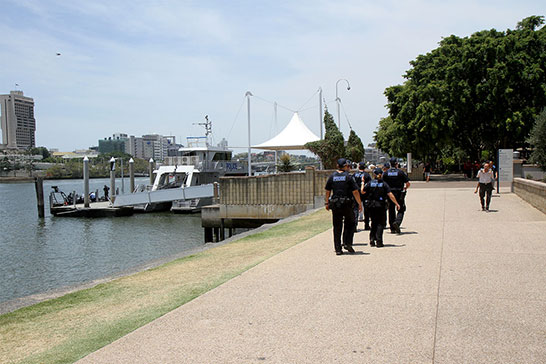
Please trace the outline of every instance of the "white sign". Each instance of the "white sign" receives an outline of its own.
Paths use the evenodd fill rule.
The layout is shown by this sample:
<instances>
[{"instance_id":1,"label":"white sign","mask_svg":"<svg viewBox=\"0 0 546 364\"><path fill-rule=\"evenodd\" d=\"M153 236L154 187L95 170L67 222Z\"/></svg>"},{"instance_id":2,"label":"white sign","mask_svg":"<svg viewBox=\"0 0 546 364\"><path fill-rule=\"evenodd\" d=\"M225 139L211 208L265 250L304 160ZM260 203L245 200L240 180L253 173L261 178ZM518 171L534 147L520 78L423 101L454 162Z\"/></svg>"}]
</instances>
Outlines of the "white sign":
<instances>
[{"instance_id":1,"label":"white sign","mask_svg":"<svg viewBox=\"0 0 546 364\"><path fill-rule=\"evenodd\" d=\"M498 161L499 167L498 176L500 182L513 182L513 149L499 149L498 154L499 158Z\"/></svg>"},{"instance_id":2,"label":"white sign","mask_svg":"<svg viewBox=\"0 0 546 364\"><path fill-rule=\"evenodd\" d=\"M408 174L412 173L412 153L407 153L407 172Z\"/></svg>"}]
</instances>

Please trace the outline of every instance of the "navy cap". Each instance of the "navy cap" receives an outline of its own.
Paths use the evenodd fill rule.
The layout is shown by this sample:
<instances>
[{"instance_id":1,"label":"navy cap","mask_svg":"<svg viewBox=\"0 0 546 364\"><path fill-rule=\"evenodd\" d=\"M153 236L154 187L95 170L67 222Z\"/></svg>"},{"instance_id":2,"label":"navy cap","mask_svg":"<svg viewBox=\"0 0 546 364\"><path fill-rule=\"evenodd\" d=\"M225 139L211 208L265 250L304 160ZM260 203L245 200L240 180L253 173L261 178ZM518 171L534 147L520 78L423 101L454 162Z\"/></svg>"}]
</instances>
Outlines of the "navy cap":
<instances>
[{"instance_id":1,"label":"navy cap","mask_svg":"<svg viewBox=\"0 0 546 364\"><path fill-rule=\"evenodd\" d=\"M380 168L375 168L373 172L376 175L383 174L383 170Z\"/></svg>"},{"instance_id":2,"label":"navy cap","mask_svg":"<svg viewBox=\"0 0 546 364\"><path fill-rule=\"evenodd\" d=\"M390 162L386 162L384 165L384 167L389 168L392 166L388 163Z\"/></svg>"},{"instance_id":3,"label":"navy cap","mask_svg":"<svg viewBox=\"0 0 546 364\"><path fill-rule=\"evenodd\" d=\"M359 168L364 169L366 167L366 163L364 162L360 162L359 164Z\"/></svg>"},{"instance_id":4,"label":"navy cap","mask_svg":"<svg viewBox=\"0 0 546 364\"><path fill-rule=\"evenodd\" d=\"M337 163L339 167L343 167L347 164L347 160L345 158L341 158L337 160Z\"/></svg>"},{"instance_id":5,"label":"navy cap","mask_svg":"<svg viewBox=\"0 0 546 364\"><path fill-rule=\"evenodd\" d=\"M390 159L390 163L393 167L397 165L398 163L398 162L397 158L394 158L394 157Z\"/></svg>"}]
</instances>

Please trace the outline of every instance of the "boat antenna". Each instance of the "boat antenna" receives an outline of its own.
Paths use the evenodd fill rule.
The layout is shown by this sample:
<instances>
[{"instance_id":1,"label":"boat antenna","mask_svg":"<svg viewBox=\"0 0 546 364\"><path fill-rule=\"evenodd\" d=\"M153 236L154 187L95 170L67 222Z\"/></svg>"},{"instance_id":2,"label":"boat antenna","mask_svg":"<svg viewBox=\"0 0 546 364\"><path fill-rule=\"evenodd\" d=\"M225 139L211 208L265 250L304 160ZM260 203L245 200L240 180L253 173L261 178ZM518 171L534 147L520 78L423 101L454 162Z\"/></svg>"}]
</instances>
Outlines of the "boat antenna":
<instances>
[{"instance_id":1,"label":"boat antenna","mask_svg":"<svg viewBox=\"0 0 546 364\"><path fill-rule=\"evenodd\" d=\"M205 127L205 135L207 139L207 144L209 144L209 136L212 142L212 122L209 120L208 115L205 115L205 118L206 122L202 123L193 123L193 125L200 125Z\"/></svg>"}]
</instances>

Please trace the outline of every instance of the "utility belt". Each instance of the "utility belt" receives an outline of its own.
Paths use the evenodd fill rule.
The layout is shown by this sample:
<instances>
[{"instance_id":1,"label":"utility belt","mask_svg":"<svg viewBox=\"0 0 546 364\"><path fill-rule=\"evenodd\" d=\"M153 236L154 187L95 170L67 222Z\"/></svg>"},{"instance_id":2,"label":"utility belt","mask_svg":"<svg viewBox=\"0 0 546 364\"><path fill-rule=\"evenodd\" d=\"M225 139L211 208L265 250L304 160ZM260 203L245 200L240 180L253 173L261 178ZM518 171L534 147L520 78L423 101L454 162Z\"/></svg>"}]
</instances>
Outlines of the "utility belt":
<instances>
[{"instance_id":1,"label":"utility belt","mask_svg":"<svg viewBox=\"0 0 546 364\"><path fill-rule=\"evenodd\" d=\"M331 196L328 202L329 205L328 205L330 209L340 209L352 206L354 200L352 197L340 196Z\"/></svg>"},{"instance_id":2,"label":"utility belt","mask_svg":"<svg viewBox=\"0 0 546 364\"><path fill-rule=\"evenodd\" d=\"M375 200L366 200L365 203L367 208L384 208L386 207L386 203L385 201Z\"/></svg>"}]
</instances>

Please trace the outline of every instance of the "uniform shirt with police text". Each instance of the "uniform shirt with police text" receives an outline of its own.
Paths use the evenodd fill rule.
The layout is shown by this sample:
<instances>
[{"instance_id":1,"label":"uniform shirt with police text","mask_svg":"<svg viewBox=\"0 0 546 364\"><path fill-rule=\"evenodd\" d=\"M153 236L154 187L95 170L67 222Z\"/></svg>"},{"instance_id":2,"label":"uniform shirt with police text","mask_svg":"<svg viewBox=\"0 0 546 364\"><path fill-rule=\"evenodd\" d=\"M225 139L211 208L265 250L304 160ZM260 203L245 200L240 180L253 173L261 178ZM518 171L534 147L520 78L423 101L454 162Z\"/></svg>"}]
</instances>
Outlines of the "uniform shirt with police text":
<instances>
[{"instance_id":1,"label":"uniform shirt with police text","mask_svg":"<svg viewBox=\"0 0 546 364\"><path fill-rule=\"evenodd\" d=\"M386 202L388 195L391 191L390 186L385 181L381 180L372 180L365 185L364 190L366 199L375 201Z\"/></svg>"},{"instance_id":2,"label":"uniform shirt with police text","mask_svg":"<svg viewBox=\"0 0 546 364\"><path fill-rule=\"evenodd\" d=\"M409 179L405 172L399 169L395 168L389 168L383 175L383 181L387 183L391 189L396 190L403 190L405 183L409 182Z\"/></svg>"},{"instance_id":3,"label":"uniform shirt with police text","mask_svg":"<svg viewBox=\"0 0 546 364\"><path fill-rule=\"evenodd\" d=\"M325 189L331 191L333 196L346 197L351 197L353 196L352 192L359 189L356 183L352 177L348 172L343 172L341 173L336 171L328 178Z\"/></svg>"}]
</instances>

